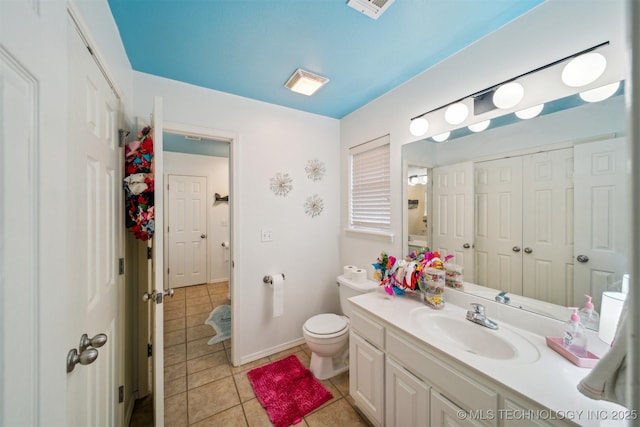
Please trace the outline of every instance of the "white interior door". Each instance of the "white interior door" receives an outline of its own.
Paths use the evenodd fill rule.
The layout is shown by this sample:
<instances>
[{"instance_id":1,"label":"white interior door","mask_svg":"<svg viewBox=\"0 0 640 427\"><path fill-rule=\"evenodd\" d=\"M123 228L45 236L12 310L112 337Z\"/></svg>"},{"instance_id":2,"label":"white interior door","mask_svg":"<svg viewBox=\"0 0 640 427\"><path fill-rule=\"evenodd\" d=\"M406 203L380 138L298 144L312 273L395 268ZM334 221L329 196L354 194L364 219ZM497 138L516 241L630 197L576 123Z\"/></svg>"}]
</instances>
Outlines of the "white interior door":
<instances>
[{"instance_id":1,"label":"white interior door","mask_svg":"<svg viewBox=\"0 0 640 427\"><path fill-rule=\"evenodd\" d=\"M476 275L475 282L481 285L522 295L522 157L508 158L475 163L475 267Z\"/></svg>"},{"instance_id":2,"label":"white interior door","mask_svg":"<svg viewBox=\"0 0 640 427\"><path fill-rule=\"evenodd\" d=\"M577 213L575 223L575 290L572 305L581 306L584 302L584 294L592 295L595 307L599 309L602 292L609 289L628 272L628 262L625 255L629 253L630 246L629 235L630 219L628 215L630 210L628 189L629 173L628 161L624 137L575 145L575 208Z\"/></svg>"},{"instance_id":3,"label":"white interior door","mask_svg":"<svg viewBox=\"0 0 640 427\"><path fill-rule=\"evenodd\" d=\"M152 114L152 124L154 143L154 177L155 231L152 243L152 260L153 264L152 281L152 287L156 294L155 302L151 302L152 336L152 357L150 358L152 366L154 414L154 421L156 426L164 426L164 358L163 351L164 347L163 330L163 301L165 296L164 281L164 234L161 230L164 230L164 191L165 185L164 181L163 152L163 109L162 98L155 96Z\"/></svg>"},{"instance_id":4,"label":"white interior door","mask_svg":"<svg viewBox=\"0 0 640 427\"><path fill-rule=\"evenodd\" d=\"M207 181L205 176L168 175L168 241L169 282L171 287L179 287L207 283L207 223L206 219Z\"/></svg>"},{"instance_id":5,"label":"white interior door","mask_svg":"<svg viewBox=\"0 0 640 427\"><path fill-rule=\"evenodd\" d=\"M121 276L118 267L122 253L123 219L122 198L123 152L118 143L118 127L120 116L120 102L100 70L72 22L68 29L69 59L69 99L75 101L69 103L68 113L70 133L69 137L74 148L70 165L70 214L74 216L70 234L70 246L74 249L75 257L69 260L71 291L68 295L69 305L68 342L78 343L82 334L87 334L89 339L103 333L107 339L106 344L98 348L99 357L87 366L77 365L68 376L67 404L69 425L117 425L122 423L124 413L118 400L118 389L122 380L122 303ZM83 353L99 346L94 342Z\"/></svg>"},{"instance_id":6,"label":"white interior door","mask_svg":"<svg viewBox=\"0 0 640 427\"><path fill-rule=\"evenodd\" d=\"M523 246L522 250L523 270L523 290L522 295L565 306L569 304L573 291L573 223L574 219L573 148L569 148L523 156Z\"/></svg>"},{"instance_id":7,"label":"white interior door","mask_svg":"<svg viewBox=\"0 0 640 427\"><path fill-rule=\"evenodd\" d=\"M66 85L60 85L58 79L66 59L59 47L47 43L53 37L64 37L64 26L58 34L60 18L64 22L66 11L62 8L37 2L0 1L0 318L0 426L65 424L65 394L66 380L61 361L67 352L65 326L65 295L68 285L66 274L66 191L65 168L68 142L64 137L65 127L58 124L66 119L60 107L66 105Z\"/></svg>"},{"instance_id":8,"label":"white interior door","mask_svg":"<svg viewBox=\"0 0 640 427\"><path fill-rule=\"evenodd\" d=\"M474 268L473 243L474 234L473 229L474 216L473 207L474 182L473 175L473 162L467 162L459 164L435 168L433 170L433 210L432 233L433 245L432 249L440 252L442 256L450 254L454 255L453 262L464 266L464 276L466 280L472 281L475 277Z\"/></svg>"}]
</instances>

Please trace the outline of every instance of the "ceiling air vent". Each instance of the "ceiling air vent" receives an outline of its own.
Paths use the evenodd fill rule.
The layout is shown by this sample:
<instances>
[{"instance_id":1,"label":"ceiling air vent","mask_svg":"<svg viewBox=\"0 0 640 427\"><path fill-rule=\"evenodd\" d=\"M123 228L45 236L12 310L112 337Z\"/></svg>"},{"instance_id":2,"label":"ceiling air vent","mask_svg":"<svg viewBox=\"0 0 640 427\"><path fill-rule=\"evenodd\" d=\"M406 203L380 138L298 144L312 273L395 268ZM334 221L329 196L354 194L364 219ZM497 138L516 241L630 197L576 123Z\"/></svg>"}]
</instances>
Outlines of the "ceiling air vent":
<instances>
[{"instance_id":1,"label":"ceiling air vent","mask_svg":"<svg viewBox=\"0 0 640 427\"><path fill-rule=\"evenodd\" d=\"M352 8L366 15L375 20L392 4L394 0L348 0L347 5Z\"/></svg>"}]
</instances>

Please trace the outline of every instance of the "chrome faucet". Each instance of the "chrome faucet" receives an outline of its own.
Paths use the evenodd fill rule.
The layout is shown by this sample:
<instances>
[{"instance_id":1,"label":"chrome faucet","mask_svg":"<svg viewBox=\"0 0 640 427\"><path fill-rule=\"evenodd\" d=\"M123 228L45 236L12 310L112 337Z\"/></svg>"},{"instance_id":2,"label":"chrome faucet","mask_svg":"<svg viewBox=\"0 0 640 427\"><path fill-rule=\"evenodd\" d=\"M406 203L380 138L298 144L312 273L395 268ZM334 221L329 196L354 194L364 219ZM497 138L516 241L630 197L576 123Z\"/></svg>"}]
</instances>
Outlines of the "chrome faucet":
<instances>
[{"instance_id":1,"label":"chrome faucet","mask_svg":"<svg viewBox=\"0 0 640 427\"><path fill-rule=\"evenodd\" d=\"M508 304L510 301L510 297L507 296L507 291L501 291L495 298L496 301L501 303Z\"/></svg>"},{"instance_id":2,"label":"chrome faucet","mask_svg":"<svg viewBox=\"0 0 640 427\"><path fill-rule=\"evenodd\" d=\"M498 329L498 324L495 322L487 318L485 314L485 307L481 304L475 303L471 303L471 306L473 306L474 310L468 310L466 314L466 318L470 321L492 329Z\"/></svg>"}]
</instances>

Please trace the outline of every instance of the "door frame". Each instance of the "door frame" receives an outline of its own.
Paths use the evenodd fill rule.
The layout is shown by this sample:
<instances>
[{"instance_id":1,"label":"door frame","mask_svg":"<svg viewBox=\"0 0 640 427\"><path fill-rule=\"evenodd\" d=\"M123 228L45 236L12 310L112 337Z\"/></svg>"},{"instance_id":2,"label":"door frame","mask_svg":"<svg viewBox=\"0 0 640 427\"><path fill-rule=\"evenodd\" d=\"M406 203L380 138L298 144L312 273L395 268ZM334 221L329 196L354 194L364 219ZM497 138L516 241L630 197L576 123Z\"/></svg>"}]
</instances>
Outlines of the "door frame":
<instances>
[{"instance_id":1,"label":"door frame","mask_svg":"<svg viewBox=\"0 0 640 427\"><path fill-rule=\"evenodd\" d=\"M239 162L238 155L238 135L234 132L164 120L162 126L163 132L195 136L229 142L229 209L230 233L229 237L230 245L230 258L229 281L231 300L232 320L237 314L236 304L233 304L234 298L235 269L234 271L235 249L234 241L239 234L237 201L239 197L239 186L237 175ZM240 362L237 350L237 341L231 339L231 358L234 366L239 366ZM162 254L162 260L153 259L154 265L163 265L168 262L168 245L164 244ZM232 321L232 337L237 335L237 323ZM161 203L166 216L167 205L166 200ZM154 375L164 375L163 371L154 370ZM156 309L163 309L163 304L155 304ZM154 396L153 399L164 399L164 396ZM166 278L166 268L161 274ZM165 182L164 186L169 181L164 177ZM161 232L166 233L166 226ZM154 253L155 258L161 255ZM156 155L163 155L159 151ZM153 378L154 384L157 379ZM163 193L167 190L165 186Z\"/></svg>"}]
</instances>

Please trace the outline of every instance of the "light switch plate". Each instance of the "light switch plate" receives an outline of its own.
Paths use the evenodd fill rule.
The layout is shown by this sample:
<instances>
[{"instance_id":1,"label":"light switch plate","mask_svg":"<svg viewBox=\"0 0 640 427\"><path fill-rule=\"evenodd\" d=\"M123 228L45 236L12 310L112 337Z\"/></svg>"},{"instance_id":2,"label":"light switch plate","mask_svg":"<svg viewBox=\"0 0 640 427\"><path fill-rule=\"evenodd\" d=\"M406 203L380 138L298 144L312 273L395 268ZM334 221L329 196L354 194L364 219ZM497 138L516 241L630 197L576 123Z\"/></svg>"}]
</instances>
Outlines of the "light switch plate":
<instances>
[{"instance_id":1,"label":"light switch plate","mask_svg":"<svg viewBox=\"0 0 640 427\"><path fill-rule=\"evenodd\" d=\"M264 242L269 242L273 240L273 237L272 230L268 229L262 229L261 232L261 241Z\"/></svg>"}]
</instances>

